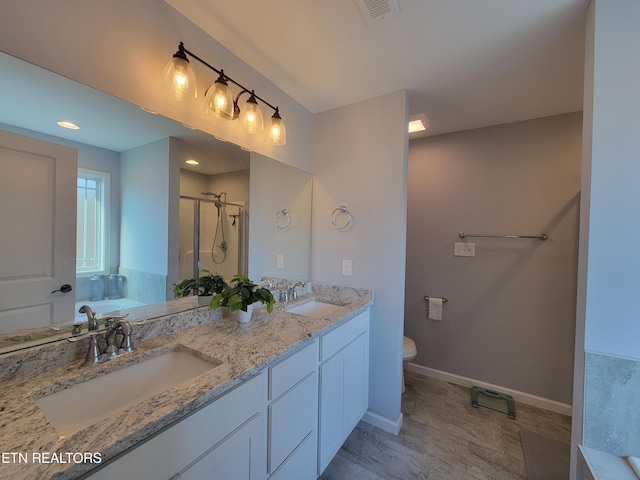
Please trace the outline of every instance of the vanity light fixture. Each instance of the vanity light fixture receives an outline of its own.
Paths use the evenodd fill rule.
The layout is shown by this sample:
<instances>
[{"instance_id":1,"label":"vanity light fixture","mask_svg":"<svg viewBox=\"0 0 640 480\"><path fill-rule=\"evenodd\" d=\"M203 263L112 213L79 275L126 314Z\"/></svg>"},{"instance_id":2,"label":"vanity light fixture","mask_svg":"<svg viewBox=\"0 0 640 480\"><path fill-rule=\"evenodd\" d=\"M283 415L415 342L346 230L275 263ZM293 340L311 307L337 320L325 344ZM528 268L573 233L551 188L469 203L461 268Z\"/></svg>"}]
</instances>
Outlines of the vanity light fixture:
<instances>
[{"instance_id":1,"label":"vanity light fixture","mask_svg":"<svg viewBox=\"0 0 640 480\"><path fill-rule=\"evenodd\" d=\"M263 114L258 105L258 101L271 108L274 112L271 118L268 136L269 140L275 145L286 145L286 130L277 106L275 107L265 100L224 73L222 69L218 70L185 48L181 41L178 50L164 69L162 81L162 90L164 94L180 101L191 99L197 99L197 89L195 75L189 61L189 57L193 58L216 73L218 77L205 93L205 113L211 112L224 119L231 120L238 120L238 128L250 134L258 134L264 130ZM240 91L234 99L229 86L229 82L239 87ZM241 109L239 105L240 97L245 93L250 95Z\"/></svg>"},{"instance_id":2,"label":"vanity light fixture","mask_svg":"<svg viewBox=\"0 0 640 480\"><path fill-rule=\"evenodd\" d=\"M408 132L413 133L427 130L430 126L429 122L425 114L419 114L418 115L414 115L410 117L408 125Z\"/></svg>"},{"instance_id":3,"label":"vanity light fixture","mask_svg":"<svg viewBox=\"0 0 640 480\"><path fill-rule=\"evenodd\" d=\"M60 120L55 123L61 127L73 130L79 130L80 128L79 126L71 122L67 121Z\"/></svg>"}]
</instances>

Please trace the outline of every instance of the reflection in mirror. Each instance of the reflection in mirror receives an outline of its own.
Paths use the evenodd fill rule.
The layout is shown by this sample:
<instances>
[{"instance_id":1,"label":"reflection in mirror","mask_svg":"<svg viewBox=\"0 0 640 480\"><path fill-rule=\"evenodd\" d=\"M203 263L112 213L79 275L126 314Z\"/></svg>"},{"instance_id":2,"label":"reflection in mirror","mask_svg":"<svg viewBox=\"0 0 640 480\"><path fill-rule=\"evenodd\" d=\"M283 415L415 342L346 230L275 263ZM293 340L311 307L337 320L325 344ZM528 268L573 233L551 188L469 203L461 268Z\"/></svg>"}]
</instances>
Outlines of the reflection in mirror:
<instances>
[{"instance_id":1,"label":"reflection in mirror","mask_svg":"<svg viewBox=\"0 0 640 480\"><path fill-rule=\"evenodd\" d=\"M271 159L252 152L251 159L251 198L261 200L252 204L251 228L249 234L249 249L251 261L249 265L249 275L252 279L264 276L305 281L309 279L311 255L311 243L303 239L311 239L311 216L309 212L312 196L312 180L310 174ZM279 228L276 221L276 215L283 210L287 210L288 220L288 228Z\"/></svg>"},{"instance_id":2,"label":"reflection in mirror","mask_svg":"<svg viewBox=\"0 0 640 480\"><path fill-rule=\"evenodd\" d=\"M214 163L206 168L202 164L196 165L183 163L180 176L180 257L179 278L195 278L199 271L206 270L214 274L219 274L229 281L237 273L247 274L246 227L248 219L246 213L249 201L249 172L250 168L249 153L239 149L241 153L236 163L225 168Z\"/></svg>"},{"instance_id":3,"label":"reflection in mirror","mask_svg":"<svg viewBox=\"0 0 640 480\"><path fill-rule=\"evenodd\" d=\"M81 219L109 200L110 208L104 212L103 242L94 242L84 225L68 224L67 241L76 237L80 246L77 278L58 282L72 284L77 304L92 303L98 312L119 310L128 306L153 304L173 298L172 285L183 278L193 277L197 269L207 269L229 278L236 273L254 272L261 277L261 266L252 269L253 256L259 263L265 260L259 248L249 249L249 235L271 245L275 228L264 228L260 221L255 225L249 213L255 190L268 196L273 186L256 190L251 182L261 182L250 173L255 164L265 168L271 161L278 169L291 170L310 188L310 174L278 162L256 155L160 116L148 113L135 106L4 54L0 52L0 130L77 149L78 165L90 178L97 172L106 178L103 188L111 199L104 199L86 181L78 192ZM295 278L309 279L310 228L290 232L287 242L295 236L298 242L285 246L292 258L298 258L297 247L305 258L296 265ZM74 311L66 311L62 318L49 317L40 334L52 333L50 323L79 321ZM0 335L20 328L3 321L7 314L4 302L0 301ZM55 300L50 288L38 298L30 299L34 304L47 305ZM62 119L74 121L81 130L64 130L54 123ZM164 310L173 312L194 307L192 303L181 301ZM3 256L11 255L12 247L4 235L0 247ZM299 189L291 180L277 183L278 190ZM298 213L310 220L310 194L306 210ZM47 92L48 103L33 92ZM0 271L0 283L6 283L7 274ZM3 181L10 181L3 163ZM186 160L197 160L199 165L189 166ZM101 263L95 259L96 253L102 253ZM0 300L9 293L0 290ZM28 312L27 304L19 307ZM199 216L194 210L199 203ZM270 251L268 258L275 264Z\"/></svg>"}]
</instances>

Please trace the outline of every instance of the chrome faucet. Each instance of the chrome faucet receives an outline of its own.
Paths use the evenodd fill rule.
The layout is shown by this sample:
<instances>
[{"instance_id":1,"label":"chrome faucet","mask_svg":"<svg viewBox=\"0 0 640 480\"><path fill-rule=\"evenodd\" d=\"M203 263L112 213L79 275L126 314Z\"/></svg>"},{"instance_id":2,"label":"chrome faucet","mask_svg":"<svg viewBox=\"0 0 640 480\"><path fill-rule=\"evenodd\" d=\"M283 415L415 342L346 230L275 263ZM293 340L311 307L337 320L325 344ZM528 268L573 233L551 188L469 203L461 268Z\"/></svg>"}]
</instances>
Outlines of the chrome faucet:
<instances>
[{"instance_id":1,"label":"chrome faucet","mask_svg":"<svg viewBox=\"0 0 640 480\"><path fill-rule=\"evenodd\" d=\"M297 299L298 294L296 288L299 287L305 287L305 283L301 281L298 281L288 287L287 292L288 290L288 298L289 300L293 300Z\"/></svg>"},{"instance_id":2,"label":"chrome faucet","mask_svg":"<svg viewBox=\"0 0 640 480\"><path fill-rule=\"evenodd\" d=\"M94 313L91 308L87 305L82 305L79 310L79 313L85 313L87 316L88 326L88 330L91 331L98 330L98 323Z\"/></svg>"},{"instance_id":3,"label":"chrome faucet","mask_svg":"<svg viewBox=\"0 0 640 480\"><path fill-rule=\"evenodd\" d=\"M107 345L103 353L108 358L114 358L119 354L131 352L135 350L131 338L132 327L130 323L119 318L112 326L107 326L107 330L104 337ZM117 346L116 345L119 336L122 337Z\"/></svg>"},{"instance_id":4,"label":"chrome faucet","mask_svg":"<svg viewBox=\"0 0 640 480\"><path fill-rule=\"evenodd\" d=\"M109 317L105 319L105 327L99 330L97 321L91 311L91 317L96 326L91 330L91 323L89 332L82 335L75 335L66 339L70 342L76 342L89 336L89 347L84 361L81 366L97 364L115 357L120 354L131 352L135 350L131 339L132 327L130 323L124 320L125 316L113 317ZM106 344L106 347L101 353L99 345L99 334L103 333Z\"/></svg>"},{"instance_id":5,"label":"chrome faucet","mask_svg":"<svg viewBox=\"0 0 640 480\"><path fill-rule=\"evenodd\" d=\"M266 287L271 290L271 289L275 288L275 281L271 278L266 276L262 276L261 278L260 276L259 282L264 282L266 283Z\"/></svg>"}]
</instances>

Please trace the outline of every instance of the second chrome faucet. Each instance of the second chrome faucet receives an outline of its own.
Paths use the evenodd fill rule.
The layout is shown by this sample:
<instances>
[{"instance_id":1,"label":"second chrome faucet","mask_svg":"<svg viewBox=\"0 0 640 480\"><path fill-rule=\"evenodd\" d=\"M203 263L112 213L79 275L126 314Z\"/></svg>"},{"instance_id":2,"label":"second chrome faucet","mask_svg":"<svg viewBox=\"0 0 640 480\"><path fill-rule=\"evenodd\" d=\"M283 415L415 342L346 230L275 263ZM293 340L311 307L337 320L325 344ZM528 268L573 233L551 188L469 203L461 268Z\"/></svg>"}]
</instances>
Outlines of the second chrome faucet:
<instances>
[{"instance_id":1,"label":"second chrome faucet","mask_svg":"<svg viewBox=\"0 0 640 480\"><path fill-rule=\"evenodd\" d=\"M305 287L305 282L299 281L288 286L280 291L280 300L282 303L286 303L297 298L298 293L296 289L298 287Z\"/></svg>"}]
</instances>

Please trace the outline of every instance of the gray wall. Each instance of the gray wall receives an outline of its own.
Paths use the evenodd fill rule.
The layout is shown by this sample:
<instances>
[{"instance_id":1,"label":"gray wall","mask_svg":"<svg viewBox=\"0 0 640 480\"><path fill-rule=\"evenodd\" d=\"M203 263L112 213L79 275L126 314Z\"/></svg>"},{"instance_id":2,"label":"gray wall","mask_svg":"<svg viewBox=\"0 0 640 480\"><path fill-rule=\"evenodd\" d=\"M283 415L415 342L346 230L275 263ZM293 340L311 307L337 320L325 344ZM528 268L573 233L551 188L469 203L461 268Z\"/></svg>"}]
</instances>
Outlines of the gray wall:
<instances>
[{"instance_id":1,"label":"gray wall","mask_svg":"<svg viewBox=\"0 0 640 480\"><path fill-rule=\"evenodd\" d=\"M566 404L571 404L572 386L581 151L581 113L576 113L416 140L410 143L409 162L405 334L416 341L418 355L414 363L436 370L473 379ZM461 233L535 235L545 232L550 240L468 238L466 242L475 243L476 257L454 257L454 243L463 241L457 235ZM442 321L427 320L425 295L447 297Z\"/></svg>"},{"instance_id":2,"label":"gray wall","mask_svg":"<svg viewBox=\"0 0 640 480\"><path fill-rule=\"evenodd\" d=\"M169 258L177 259L179 254L179 164L180 142L171 138L166 138L121 153L121 174L120 273L127 275L127 294L130 298L146 303L154 303L173 297L168 290L169 286L178 281L178 261L169 262Z\"/></svg>"},{"instance_id":3,"label":"gray wall","mask_svg":"<svg viewBox=\"0 0 640 480\"><path fill-rule=\"evenodd\" d=\"M640 74L640 58L637 53L640 36L637 26L640 21L640 3L634 0L621 0L614 2L597 0L590 3L587 30L584 124L585 138L583 165L583 192L579 266L581 291L578 301L574 406L575 412L572 439L572 479L576 471L577 443L616 455L640 455L640 436L638 432L638 414L640 403L638 392L640 365L639 281L640 254L629 246L640 234L640 226L638 222L640 171L640 139L638 135L640 102L636 80Z\"/></svg>"},{"instance_id":4,"label":"gray wall","mask_svg":"<svg viewBox=\"0 0 640 480\"><path fill-rule=\"evenodd\" d=\"M316 118L312 217L312 280L320 282L374 289L375 302L371 312L369 406L367 421L390 431L398 430L402 420L400 408L404 281L406 240L406 174L408 139L406 128L408 117L408 105L406 92L397 92L318 114ZM340 205L346 205L354 217L352 228L346 231L339 231L332 227L330 217L333 210ZM341 276L341 259L352 259L352 276Z\"/></svg>"},{"instance_id":5,"label":"gray wall","mask_svg":"<svg viewBox=\"0 0 640 480\"><path fill-rule=\"evenodd\" d=\"M250 198L259 200L253 202L249 213L251 221L249 231L249 277L255 281L264 276L306 281L310 280L311 242L311 221L312 179L310 174L302 170L294 168L256 153L251 153L250 184ZM284 208L288 209L292 223L287 230L279 230L275 225L275 214ZM285 255L285 268L277 268L276 261L277 255Z\"/></svg>"},{"instance_id":6,"label":"gray wall","mask_svg":"<svg viewBox=\"0 0 640 480\"><path fill-rule=\"evenodd\" d=\"M640 78L640 59L637 54L640 41L640 31L636 28L640 19L640 3L633 0L622 0L618 2L597 2L595 24L595 58L593 100L594 118L592 134L590 217L589 237L587 307L585 348L589 350L640 359L640 323L637 318L640 311L640 254L634 249L629 249L629 243L640 237L638 206L640 202L640 134L638 136L640 103L636 79Z\"/></svg>"}]
</instances>

